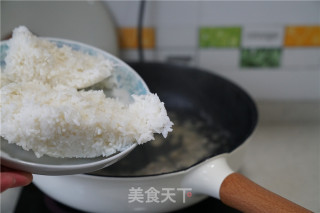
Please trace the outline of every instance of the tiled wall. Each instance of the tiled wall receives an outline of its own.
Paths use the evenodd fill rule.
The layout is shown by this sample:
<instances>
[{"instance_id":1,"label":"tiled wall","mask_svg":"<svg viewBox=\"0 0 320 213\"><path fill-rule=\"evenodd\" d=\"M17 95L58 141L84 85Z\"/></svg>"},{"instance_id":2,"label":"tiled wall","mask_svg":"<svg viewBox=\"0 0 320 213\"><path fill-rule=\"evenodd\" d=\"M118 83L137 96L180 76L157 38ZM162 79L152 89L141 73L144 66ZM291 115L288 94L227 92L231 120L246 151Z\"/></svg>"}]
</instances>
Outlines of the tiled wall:
<instances>
[{"instance_id":1,"label":"tiled wall","mask_svg":"<svg viewBox=\"0 0 320 213\"><path fill-rule=\"evenodd\" d=\"M295 1L237 1L146 1L143 36L145 51L145 60L181 63L217 72L230 78L243 86L256 97L262 99L320 99L320 1L314 1L299 2ZM106 2L114 16L118 27L121 56L125 61L138 60L136 30L138 19L139 1Z\"/></svg>"}]
</instances>

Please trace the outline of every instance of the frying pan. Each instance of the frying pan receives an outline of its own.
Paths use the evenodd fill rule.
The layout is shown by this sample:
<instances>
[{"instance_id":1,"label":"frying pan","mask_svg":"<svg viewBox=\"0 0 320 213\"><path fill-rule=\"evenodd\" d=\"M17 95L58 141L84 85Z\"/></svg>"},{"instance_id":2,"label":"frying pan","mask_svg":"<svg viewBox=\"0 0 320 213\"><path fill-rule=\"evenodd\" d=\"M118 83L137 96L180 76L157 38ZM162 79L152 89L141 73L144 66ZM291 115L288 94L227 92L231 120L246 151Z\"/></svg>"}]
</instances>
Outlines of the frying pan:
<instances>
[{"instance_id":1,"label":"frying pan","mask_svg":"<svg viewBox=\"0 0 320 213\"><path fill-rule=\"evenodd\" d=\"M209 137L218 147L201 158L187 166L164 172L161 167L149 173L135 174L133 171L153 160L155 156L163 155L166 159L171 149L179 149L183 147L170 147L170 137L164 143L165 148L149 148L150 143L137 148L126 158L112 166L94 173L68 176L48 176L34 175L34 182L40 189L53 198L62 203L80 210L90 212L132 212L136 211L153 212L167 212L187 207L200 201L209 196L219 199L225 204L244 212L309 212L308 210L281 197L257 185L239 173L233 172L239 169L247 144L257 124L258 118L255 104L248 94L237 85L215 74L203 70L176 65L171 65L159 63L132 63L131 65L141 76L146 82L152 92L157 93L169 112L177 113L180 120L191 118L195 118L205 123L199 130L203 132L223 132L222 136L215 140ZM150 200L145 197L151 189L158 199L160 195L166 196L171 193L171 199Z\"/></svg>"}]
</instances>

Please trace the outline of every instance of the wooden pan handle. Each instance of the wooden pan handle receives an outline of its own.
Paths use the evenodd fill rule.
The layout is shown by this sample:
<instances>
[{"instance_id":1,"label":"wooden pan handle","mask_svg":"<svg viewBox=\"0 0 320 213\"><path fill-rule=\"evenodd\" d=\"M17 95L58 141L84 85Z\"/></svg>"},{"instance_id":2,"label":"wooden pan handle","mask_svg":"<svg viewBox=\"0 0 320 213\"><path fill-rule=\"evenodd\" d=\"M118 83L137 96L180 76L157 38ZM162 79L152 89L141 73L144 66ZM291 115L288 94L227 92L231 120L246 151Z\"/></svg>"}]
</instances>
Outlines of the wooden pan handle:
<instances>
[{"instance_id":1,"label":"wooden pan handle","mask_svg":"<svg viewBox=\"0 0 320 213\"><path fill-rule=\"evenodd\" d=\"M257 212L261 213L266 212L270 213L274 212L281 213L279 212L288 213L297 213L312 212L278 195L269 191L258 185L253 182L242 175L238 173L233 173L228 176L225 179L222 183L220 190L220 198L223 203L229 206L239 210L243 212Z\"/></svg>"}]
</instances>

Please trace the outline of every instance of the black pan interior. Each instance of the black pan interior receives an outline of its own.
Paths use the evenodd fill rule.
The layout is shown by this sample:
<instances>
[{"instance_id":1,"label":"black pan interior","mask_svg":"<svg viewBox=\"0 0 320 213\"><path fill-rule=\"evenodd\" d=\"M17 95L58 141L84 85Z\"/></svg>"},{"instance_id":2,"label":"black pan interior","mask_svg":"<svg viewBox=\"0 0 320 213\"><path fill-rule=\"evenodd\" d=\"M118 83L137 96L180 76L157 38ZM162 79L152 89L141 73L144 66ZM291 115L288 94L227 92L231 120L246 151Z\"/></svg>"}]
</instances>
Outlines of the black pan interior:
<instances>
[{"instance_id":1,"label":"black pan interior","mask_svg":"<svg viewBox=\"0 0 320 213\"><path fill-rule=\"evenodd\" d=\"M246 92L231 82L215 74L202 70L183 66L158 63L130 63L129 65L140 74L147 84L152 93L157 93L160 98L165 104L165 106L169 113L174 113L175 119L182 123L185 119L194 122L201 121L206 125L198 127L197 131L209 139L213 143L219 144L218 148L201 158L197 163L216 155L232 151L244 142L252 134L257 122L257 112L255 104ZM170 143L170 133L165 142L160 146L154 147L147 144L138 147L124 159L109 167L94 173L95 175L112 176L143 176L156 175L164 173L168 173L168 171L163 172L161 168L151 174L139 174L134 172L139 170L157 158L162 156L168 159L170 151L179 149L179 143L174 144ZM219 131L219 134L212 137L210 133ZM179 168L174 171L186 169L187 168Z\"/></svg>"}]
</instances>

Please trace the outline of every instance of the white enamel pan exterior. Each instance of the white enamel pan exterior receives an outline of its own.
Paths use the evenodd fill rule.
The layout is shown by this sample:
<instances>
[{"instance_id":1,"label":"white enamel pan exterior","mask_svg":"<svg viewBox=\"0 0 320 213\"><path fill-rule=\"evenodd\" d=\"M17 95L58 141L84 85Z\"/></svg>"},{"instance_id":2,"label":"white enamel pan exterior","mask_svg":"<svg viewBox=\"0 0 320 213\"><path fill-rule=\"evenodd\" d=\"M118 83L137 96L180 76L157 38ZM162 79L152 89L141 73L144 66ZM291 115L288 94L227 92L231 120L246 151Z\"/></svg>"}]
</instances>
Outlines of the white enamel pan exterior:
<instances>
[{"instance_id":1,"label":"white enamel pan exterior","mask_svg":"<svg viewBox=\"0 0 320 213\"><path fill-rule=\"evenodd\" d=\"M219 192L221 184L225 178L239 168L245 149L247 141L231 153L219 155L209 159L187 170L168 174L143 177L104 177L88 175L48 176L34 175L34 184L45 193L54 199L70 207L87 212L168 212L187 207L201 201L209 196L219 199ZM129 194L132 187L136 189L140 187L144 195L143 203L136 201L130 202ZM148 203L145 192L152 187L159 191L159 203L153 202ZM162 189L170 188L174 194L172 197L176 202L169 200L161 202L164 196L161 197ZM188 192L193 193L188 197Z\"/></svg>"}]
</instances>

